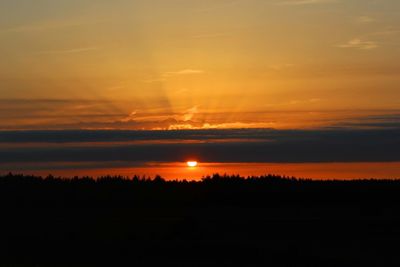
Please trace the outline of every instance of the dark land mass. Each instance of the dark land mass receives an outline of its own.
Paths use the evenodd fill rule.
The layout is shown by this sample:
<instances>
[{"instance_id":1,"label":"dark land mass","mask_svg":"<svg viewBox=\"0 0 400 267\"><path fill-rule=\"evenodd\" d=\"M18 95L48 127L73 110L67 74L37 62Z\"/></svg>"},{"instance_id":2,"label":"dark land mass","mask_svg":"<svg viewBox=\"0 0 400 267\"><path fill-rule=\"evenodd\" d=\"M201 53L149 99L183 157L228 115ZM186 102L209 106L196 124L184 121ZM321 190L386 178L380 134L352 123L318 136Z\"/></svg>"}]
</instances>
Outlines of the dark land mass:
<instances>
[{"instance_id":1,"label":"dark land mass","mask_svg":"<svg viewBox=\"0 0 400 267\"><path fill-rule=\"evenodd\" d=\"M60 179L52 177L44 178L9 174L0 178L0 205L1 209L0 228L0 266L97 266L101 265L118 266L300 266L309 267L400 266L400 180L321 181L301 180L276 176L246 178L219 176L208 177L201 182L167 182L159 177L150 181L137 178L105 177L95 180L88 178Z\"/></svg>"}]
</instances>

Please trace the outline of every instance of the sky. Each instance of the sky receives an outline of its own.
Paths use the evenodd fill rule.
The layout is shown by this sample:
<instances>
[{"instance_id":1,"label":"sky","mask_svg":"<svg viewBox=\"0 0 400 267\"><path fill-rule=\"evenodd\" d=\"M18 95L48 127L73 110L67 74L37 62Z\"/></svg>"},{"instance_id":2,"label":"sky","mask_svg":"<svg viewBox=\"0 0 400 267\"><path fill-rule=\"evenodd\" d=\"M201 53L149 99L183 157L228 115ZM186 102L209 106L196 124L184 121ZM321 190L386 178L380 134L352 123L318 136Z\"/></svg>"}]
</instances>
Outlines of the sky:
<instances>
[{"instance_id":1,"label":"sky","mask_svg":"<svg viewBox=\"0 0 400 267\"><path fill-rule=\"evenodd\" d=\"M396 0L206 0L198 1L176 0L1 0L0 5L0 133L1 153L11 146L15 149L16 144L1 139L6 134L23 132L29 137L33 131L124 130L170 131L175 130L204 130L204 137L214 130L245 129L274 129L284 136L295 131L309 131L315 135L327 130L359 131L366 135L379 130L378 138L372 141L380 144L387 131L397 131L400 125L400 3ZM388 161L372 155L374 151L365 150L371 156L367 159L353 158L352 161ZM24 156L17 154L14 165L23 170ZM239 141L231 139L228 143L234 146L252 138L240 136ZM259 163L278 162L276 159L265 158L255 160ZM341 158L333 158L329 162L349 162ZM185 135L180 139L184 143L193 141ZM227 162L226 157L222 156L212 161ZM340 138L335 131L332 141ZM161 162L171 162L169 158L162 158ZM249 157L239 161L253 161ZM2 170L13 169L7 165Z\"/></svg>"}]
</instances>

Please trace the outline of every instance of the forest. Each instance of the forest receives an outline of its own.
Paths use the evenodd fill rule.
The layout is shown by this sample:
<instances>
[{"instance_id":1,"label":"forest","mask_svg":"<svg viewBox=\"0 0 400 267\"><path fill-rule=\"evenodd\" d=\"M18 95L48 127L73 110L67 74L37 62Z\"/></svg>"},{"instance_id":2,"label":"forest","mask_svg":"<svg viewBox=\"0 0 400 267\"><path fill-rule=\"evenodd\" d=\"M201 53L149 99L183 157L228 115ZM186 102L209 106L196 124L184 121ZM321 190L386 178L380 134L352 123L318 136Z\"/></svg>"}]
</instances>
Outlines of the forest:
<instances>
[{"instance_id":1,"label":"forest","mask_svg":"<svg viewBox=\"0 0 400 267\"><path fill-rule=\"evenodd\" d=\"M101 264L118 265L125 263L135 266L369 266L399 266L398 245L400 241L400 180L357 180L345 181L333 180L325 181L301 179L271 175L256 177L229 176L216 174L197 181L167 181L158 176L152 179L140 177L101 177L96 179L89 177L60 178L51 176L40 177L10 174L0 177L0 198L1 218L0 225L1 249L0 266L97 266Z\"/></svg>"}]
</instances>

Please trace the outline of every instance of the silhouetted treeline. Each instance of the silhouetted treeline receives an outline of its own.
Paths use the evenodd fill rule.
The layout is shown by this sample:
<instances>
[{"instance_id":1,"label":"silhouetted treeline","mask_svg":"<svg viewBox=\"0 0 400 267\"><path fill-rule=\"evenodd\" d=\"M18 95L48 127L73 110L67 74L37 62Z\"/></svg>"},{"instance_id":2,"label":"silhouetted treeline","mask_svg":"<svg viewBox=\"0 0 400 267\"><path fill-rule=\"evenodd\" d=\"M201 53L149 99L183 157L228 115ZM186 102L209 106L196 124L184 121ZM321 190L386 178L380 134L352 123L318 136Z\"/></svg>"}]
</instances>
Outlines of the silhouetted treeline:
<instances>
[{"instance_id":1,"label":"silhouetted treeline","mask_svg":"<svg viewBox=\"0 0 400 267\"><path fill-rule=\"evenodd\" d=\"M400 201L400 180L379 180L375 179L365 180L319 180L303 179L274 175L269 175L254 177L246 177L215 174L211 176L204 177L201 181L191 181L181 180L167 181L158 175L154 178L134 176L130 178L121 176L105 176L97 178L85 177L63 178L51 176L44 177L9 174L0 178L0 197L5 203L9 203L7 199L12 198L14 204L23 203L30 205L38 202L44 205L72 205L99 204L102 200L108 205L114 205L121 201L120 205L129 205L134 203L129 201L142 201L144 205L153 203L162 205L176 201L194 202L215 204L232 202L239 205L254 201L253 205L264 205L266 201L333 201L337 203L341 201L364 201L374 203L385 201Z\"/></svg>"},{"instance_id":2,"label":"silhouetted treeline","mask_svg":"<svg viewBox=\"0 0 400 267\"><path fill-rule=\"evenodd\" d=\"M199 181L167 181L158 176L154 178L110 176L95 179L87 177L65 179L49 176L45 178L10 174L0 177L0 245L0 266L97 266L101 264L120 265L124 262L136 266L399 266L398 245L400 241L400 180L317 181L272 175L245 178L238 176L214 175Z\"/></svg>"}]
</instances>

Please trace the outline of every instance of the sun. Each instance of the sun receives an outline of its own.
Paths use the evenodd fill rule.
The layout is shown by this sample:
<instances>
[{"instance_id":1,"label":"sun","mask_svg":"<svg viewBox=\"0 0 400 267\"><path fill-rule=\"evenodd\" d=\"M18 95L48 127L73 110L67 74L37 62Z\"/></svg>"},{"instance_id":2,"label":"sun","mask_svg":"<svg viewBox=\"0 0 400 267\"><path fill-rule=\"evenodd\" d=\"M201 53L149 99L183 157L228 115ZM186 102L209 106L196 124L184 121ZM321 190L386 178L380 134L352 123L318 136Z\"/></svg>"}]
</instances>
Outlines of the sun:
<instances>
[{"instance_id":1,"label":"sun","mask_svg":"<svg viewBox=\"0 0 400 267\"><path fill-rule=\"evenodd\" d=\"M196 161L187 161L187 166L193 168L198 166L198 162Z\"/></svg>"}]
</instances>

